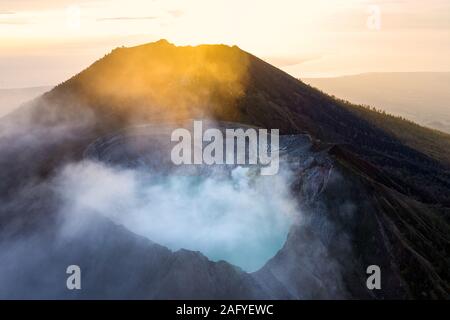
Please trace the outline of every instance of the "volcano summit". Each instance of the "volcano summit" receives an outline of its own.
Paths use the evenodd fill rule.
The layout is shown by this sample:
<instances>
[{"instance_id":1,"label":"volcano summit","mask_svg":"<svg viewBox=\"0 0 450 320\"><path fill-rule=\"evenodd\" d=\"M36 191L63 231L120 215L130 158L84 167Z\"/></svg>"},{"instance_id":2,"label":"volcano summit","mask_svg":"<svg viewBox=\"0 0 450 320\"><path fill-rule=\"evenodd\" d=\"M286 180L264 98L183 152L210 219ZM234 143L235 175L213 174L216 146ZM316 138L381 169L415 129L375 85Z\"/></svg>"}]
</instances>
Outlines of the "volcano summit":
<instances>
[{"instance_id":1,"label":"volcano summit","mask_svg":"<svg viewBox=\"0 0 450 320\"><path fill-rule=\"evenodd\" d=\"M300 299L358 298L373 299L450 298L450 135L328 96L235 46L209 45L179 47L162 40L136 47L116 49L81 72L0 121L0 164L5 170L0 170L0 298L71 298ZM193 119L212 121L225 129L279 129L280 172L276 175L264 177L239 166L174 166L170 159L172 129L183 127ZM67 265L79 265L82 271L82 290L68 291L65 287ZM370 290L366 285L366 268L371 265L380 266L381 290ZM258 262L248 266L241 264L246 259Z\"/></svg>"}]
</instances>

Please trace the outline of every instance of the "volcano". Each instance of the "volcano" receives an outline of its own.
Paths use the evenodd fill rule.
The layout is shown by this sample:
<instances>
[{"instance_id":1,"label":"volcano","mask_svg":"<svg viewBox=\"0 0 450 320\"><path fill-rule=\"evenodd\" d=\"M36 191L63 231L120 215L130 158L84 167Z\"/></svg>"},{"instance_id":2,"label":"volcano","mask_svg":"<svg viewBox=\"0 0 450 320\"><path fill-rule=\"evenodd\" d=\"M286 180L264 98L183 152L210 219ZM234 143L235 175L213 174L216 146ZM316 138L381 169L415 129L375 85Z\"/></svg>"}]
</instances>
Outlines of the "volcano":
<instances>
[{"instance_id":1,"label":"volcano","mask_svg":"<svg viewBox=\"0 0 450 320\"><path fill-rule=\"evenodd\" d=\"M450 135L417 125L412 122L329 96L235 46L207 45L178 47L164 40L130 48L117 48L85 70L2 119L0 123L0 196L0 261L7 261L0 266L0 298L47 298L242 299L435 299L450 298ZM246 271L224 258L215 259L199 246L186 248L198 230L190 230L176 247L163 244L160 235L130 226L132 217L128 198L115 198L128 189L128 172L148 168L164 176L230 177L235 167L217 170L203 166L176 172L164 158L168 128L186 125L191 119L206 120L220 127L280 129L281 165L289 172L286 195L295 202L296 212L285 239L256 270ZM83 271L83 290L66 290L66 267L76 263ZM370 264L379 266L382 272L381 289L371 290L366 286L367 268ZM119 180L104 180L103 169L84 170L87 160L119 170ZM233 202L231 198L223 202L216 198L207 212L218 212L220 203L227 205ZM142 210L163 210L150 197ZM249 214L251 206L232 207L239 217ZM204 194L191 193L195 206L205 204ZM95 189L95 196L83 191L92 189L92 176L102 182ZM282 211L286 202L270 208L269 213ZM181 198L175 191L167 197L175 204ZM117 193L99 192L117 184ZM251 234L252 224L238 235ZM250 236L241 236L240 243L252 241ZM169 212L188 210L171 206ZM81 170L67 170L81 163ZM271 215L261 215L261 219L270 219ZM175 226L166 224L167 231ZM67 213L71 218L67 228Z\"/></svg>"}]
</instances>

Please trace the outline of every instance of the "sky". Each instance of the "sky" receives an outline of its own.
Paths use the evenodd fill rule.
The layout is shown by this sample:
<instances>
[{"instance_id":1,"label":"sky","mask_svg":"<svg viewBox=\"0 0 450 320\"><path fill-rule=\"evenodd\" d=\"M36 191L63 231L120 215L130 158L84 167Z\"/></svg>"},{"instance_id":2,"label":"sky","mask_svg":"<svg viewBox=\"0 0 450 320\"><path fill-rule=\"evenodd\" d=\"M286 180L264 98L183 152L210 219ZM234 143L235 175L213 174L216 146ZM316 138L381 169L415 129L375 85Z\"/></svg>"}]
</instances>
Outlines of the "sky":
<instances>
[{"instance_id":1,"label":"sky","mask_svg":"<svg viewBox=\"0 0 450 320\"><path fill-rule=\"evenodd\" d=\"M296 77L326 77L369 72L420 71L450 71L450 0L244 0L4 0L0 0L0 88L10 88L49 85L56 85L82 70L118 46L131 46L156 41L163 38L177 45L193 45L205 43L220 43L235 45L262 58Z\"/></svg>"}]
</instances>

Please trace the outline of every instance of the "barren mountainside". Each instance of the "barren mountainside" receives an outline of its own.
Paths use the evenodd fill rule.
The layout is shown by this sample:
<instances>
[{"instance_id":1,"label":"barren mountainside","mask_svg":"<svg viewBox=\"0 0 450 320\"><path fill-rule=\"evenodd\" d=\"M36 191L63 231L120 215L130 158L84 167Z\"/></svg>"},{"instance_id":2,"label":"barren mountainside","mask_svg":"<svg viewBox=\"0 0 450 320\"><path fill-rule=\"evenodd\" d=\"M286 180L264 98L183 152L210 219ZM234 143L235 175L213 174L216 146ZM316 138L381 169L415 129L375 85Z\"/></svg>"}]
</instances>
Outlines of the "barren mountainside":
<instances>
[{"instance_id":1,"label":"barren mountainside","mask_svg":"<svg viewBox=\"0 0 450 320\"><path fill-rule=\"evenodd\" d=\"M100 264L108 266L100 276L116 284L128 277L127 270L132 269L137 280L110 287L98 282L98 271L90 273L88 285L93 290L80 293L85 298L97 297L182 298L415 298L448 298L450 290L450 136L400 119L332 98L235 46L209 45L178 47L164 40L131 48L118 48L32 103L3 119L3 130L10 121L26 126L32 122L34 138L23 132L0 136L1 144L8 146L0 159L1 165L10 169L0 173L2 201L9 204L16 195L24 206L5 205L0 209L2 243L26 234L43 244L52 243L48 254L42 249L42 261L57 261L59 267L70 260L68 248L90 271ZM141 125L181 122L192 118L237 123L254 127L279 128L282 135L281 145L286 151L284 162L293 172L292 192L306 215L305 224L292 226L283 248L258 271L249 274L223 261L211 262L199 252L184 250L173 252L100 218L91 225L100 224L102 228L88 228L77 240L67 239L60 245L53 243L52 229L59 222L51 213L60 201L52 201L53 190L41 182L51 178L64 163L81 160L100 137L104 153L121 154L126 151L118 141L129 139L126 135L111 140L105 139L125 128ZM370 291L365 287L366 265L379 264L383 270L383 291ZM44 296L70 295L52 284L52 279L39 280L31 267L20 281L25 288L36 281L43 281L52 287ZM19 191L25 184L39 187L30 195ZM26 148L11 147L11 141L24 141ZM59 127L71 127L71 132L60 134ZM38 143L27 144L37 137L46 137ZM44 230L37 236L33 235L36 230ZM19 280L13 277L8 284ZM17 260L27 259L25 254Z\"/></svg>"}]
</instances>

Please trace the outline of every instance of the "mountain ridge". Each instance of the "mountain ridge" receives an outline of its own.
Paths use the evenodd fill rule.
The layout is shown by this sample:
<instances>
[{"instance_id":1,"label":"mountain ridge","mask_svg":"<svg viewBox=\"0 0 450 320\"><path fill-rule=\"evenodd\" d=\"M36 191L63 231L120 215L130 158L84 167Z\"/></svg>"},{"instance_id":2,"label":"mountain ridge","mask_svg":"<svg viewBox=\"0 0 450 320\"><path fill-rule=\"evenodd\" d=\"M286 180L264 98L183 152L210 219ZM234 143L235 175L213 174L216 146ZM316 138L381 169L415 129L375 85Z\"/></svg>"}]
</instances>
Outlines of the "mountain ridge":
<instances>
[{"instance_id":1,"label":"mountain ridge","mask_svg":"<svg viewBox=\"0 0 450 320\"><path fill-rule=\"evenodd\" d=\"M429 131L417 131L410 123L330 97L256 57L236 47L210 45L193 47L177 47L163 41L130 48L119 48L32 103L10 115L8 121L19 117L24 128L31 124L43 130L41 145L30 144L5 152L0 159L9 170L0 172L1 191L7 190L7 199L16 196L13 186L21 187L51 178L64 164L83 159L87 148L92 142L126 128L146 123L160 123L164 120L180 121L188 118L235 122L265 128L279 128L284 138L293 138L294 142L289 144L292 163L297 164L292 192L309 215L305 216L310 223L293 227L284 247L263 268L251 276L237 272L230 264L210 263L197 253L182 251L174 256L148 246L131 244L133 260L141 250L172 264L167 273L151 261L152 272L147 272L147 266L138 264L138 275L149 281L138 285L138 297L204 297L205 291L213 297L234 297L243 287L249 296L295 298L423 298L448 297L449 269L448 209L450 205L450 163L445 145L446 138ZM114 246L116 230L108 224L103 225L98 236L101 240L89 243L84 236L69 245L86 266L93 266L90 256L99 256L110 261L119 261L124 270L106 269L104 277L126 279L128 262L120 260ZM22 191L17 197L24 197L20 207L0 216L2 229L11 224L16 228L20 225L15 219L24 219L25 230L34 229L33 223L46 225L45 215L55 204L47 203L49 196L24 195ZM371 292L365 286L365 266L379 263L385 271L382 281L385 291ZM71 134L61 134L61 139L52 140L52 130L62 126L72 128ZM423 143L430 139L440 142L432 151ZM68 260L63 248L55 248L55 256ZM93 296L110 293L107 288L93 281L100 286ZM199 271L208 280L191 282ZM231 286L216 286L216 282L227 283L227 276L234 280ZM16 135L1 141L7 145L18 139ZM20 165L24 159L34 159L25 169ZM120 240L131 241L127 232L121 232ZM329 288L323 283L331 278L336 286ZM296 138L307 133L311 141L307 142ZM32 200L32 206L23 211L22 204ZM387 130L386 123L394 125L391 131ZM90 237L97 239L95 232L89 232ZM259 292L264 282L268 287ZM311 262L310 257L321 257ZM333 261L328 266L322 261ZM165 274L161 279L154 275ZM156 292L153 285L162 290ZM311 291L301 290L307 286Z\"/></svg>"},{"instance_id":2,"label":"mountain ridge","mask_svg":"<svg viewBox=\"0 0 450 320\"><path fill-rule=\"evenodd\" d=\"M450 193L442 192L450 189L450 136L419 127L414 124L328 96L271 65L235 46L218 45L183 46L177 47L166 40L134 47L116 49L81 72L44 95L33 109L35 121L50 122L74 121L81 114L93 113L99 132L107 133L123 126L154 120L171 120L206 117L223 121L229 121L264 127L279 128L281 133L295 134L306 133L324 142L343 144L356 154L372 162L401 184L408 177L406 190L411 190L410 195L422 201L450 206Z\"/></svg>"}]
</instances>

